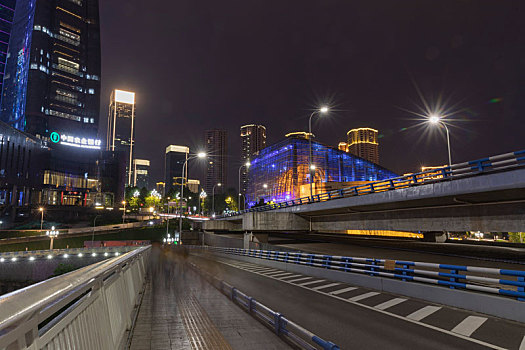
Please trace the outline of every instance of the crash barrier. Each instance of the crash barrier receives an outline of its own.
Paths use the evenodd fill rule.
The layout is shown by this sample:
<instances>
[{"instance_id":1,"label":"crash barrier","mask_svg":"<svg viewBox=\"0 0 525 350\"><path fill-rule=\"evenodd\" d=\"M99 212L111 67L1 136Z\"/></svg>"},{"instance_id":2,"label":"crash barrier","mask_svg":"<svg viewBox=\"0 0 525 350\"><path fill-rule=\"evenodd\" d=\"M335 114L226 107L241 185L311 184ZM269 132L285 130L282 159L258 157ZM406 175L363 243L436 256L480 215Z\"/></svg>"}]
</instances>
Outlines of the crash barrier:
<instances>
[{"instance_id":1,"label":"crash barrier","mask_svg":"<svg viewBox=\"0 0 525 350\"><path fill-rule=\"evenodd\" d=\"M216 288L228 297L251 315L272 329L278 335L298 346L303 349L310 349L339 350L338 346L331 342L323 339L288 319L278 312L274 311L236 288L212 275L207 272L200 269L193 263L187 263Z\"/></svg>"},{"instance_id":2,"label":"crash barrier","mask_svg":"<svg viewBox=\"0 0 525 350\"><path fill-rule=\"evenodd\" d=\"M136 305L145 281L146 265L151 247L147 246L42 282L13 292L0 297L0 349L115 349L120 347L125 337L125 332L132 325L132 312Z\"/></svg>"},{"instance_id":3,"label":"crash barrier","mask_svg":"<svg viewBox=\"0 0 525 350\"><path fill-rule=\"evenodd\" d=\"M394 190L433 183L453 180L460 178L482 174L495 171L502 171L524 166L525 164L525 150L519 151L452 165L444 167L380 181L373 182L362 185L340 189L305 197L254 207L239 211L232 212L216 217L216 219L241 215L245 213L266 211L338 199Z\"/></svg>"},{"instance_id":4,"label":"crash barrier","mask_svg":"<svg viewBox=\"0 0 525 350\"><path fill-rule=\"evenodd\" d=\"M460 289L515 298L520 301L525 301L525 271L444 264L396 260L312 254L297 252L288 252L278 251L199 246L193 246L192 248L214 252L282 262L354 273L364 274L375 277L390 278L407 282L415 282L438 285L454 289Z\"/></svg>"}]
</instances>

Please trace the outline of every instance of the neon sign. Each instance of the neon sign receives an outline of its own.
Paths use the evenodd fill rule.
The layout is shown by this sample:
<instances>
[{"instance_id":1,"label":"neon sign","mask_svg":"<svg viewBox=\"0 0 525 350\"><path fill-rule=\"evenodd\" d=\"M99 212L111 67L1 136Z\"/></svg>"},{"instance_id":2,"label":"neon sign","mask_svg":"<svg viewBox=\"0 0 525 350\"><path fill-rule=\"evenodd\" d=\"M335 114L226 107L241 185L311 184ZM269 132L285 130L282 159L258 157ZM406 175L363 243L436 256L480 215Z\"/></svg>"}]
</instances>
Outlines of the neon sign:
<instances>
[{"instance_id":1,"label":"neon sign","mask_svg":"<svg viewBox=\"0 0 525 350\"><path fill-rule=\"evenodd\" d=\"M101 140L97 139L81 137L64 134L64 133L60 134L57 132L52 132L50 135L51 142L73 147L89 149L101 149Z\"/></svg>"}]
</instances>

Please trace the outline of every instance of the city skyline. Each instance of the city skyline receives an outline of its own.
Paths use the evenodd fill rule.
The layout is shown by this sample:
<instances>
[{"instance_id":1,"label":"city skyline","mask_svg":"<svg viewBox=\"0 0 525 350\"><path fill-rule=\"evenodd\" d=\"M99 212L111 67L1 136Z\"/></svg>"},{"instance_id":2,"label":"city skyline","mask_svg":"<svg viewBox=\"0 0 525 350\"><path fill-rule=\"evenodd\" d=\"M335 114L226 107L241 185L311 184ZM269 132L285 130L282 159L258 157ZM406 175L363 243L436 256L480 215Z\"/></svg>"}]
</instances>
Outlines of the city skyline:
<instances>
[{"instance_id":1,"label":"city skyline","mask_svg":"<svg viewBox=\"0 0 525 350\"><path fill-rule=\"evenodd\" d=\"M518 35L523 6L517 1L500 2L496 7L489 2L477 2L475 6L468 2L446 1L433 6L419 1L408 1L403 4L335 1L329 3L318 1L255 4L250 2L241 5L206 1L198 6L190 1L171 3L144 13L140 1L116 1L100 3L103 62L103 95L102 105L106 105L110 90L117 87L138 92L141 116L137 121L138 129L151 131L137 136L137 156L152 160L153 179L161 179L163 140L198 148L203 130L221 127L236 136L241 125L252 123L266 125L269 144L277 142L289 131L307 130L309 113L325 102L333 108L329 116L314 120L313 129L319 141L329 143L333 139L344 140L346 131L363 126L380 130L381 164L398 173L417 170L422 166L445 164L448 159L444 132L434 128L430 134L413 113L424 107L418 88L429 104L438 104L440 95L450 109L456 110L451 127L452 159L459 162L523 148L520 138L520 110L525 110L522 84L525 68L518 58L524 56L524 39ZM235 162L240 163L240 139L231 137L229 142L231 170L229 174L231 185L236 185ZM120 21L114 21L114 13L121 13ZM275 24L268 28L263 18ZM135 38L134 44L120 38ZM158 63L145 66L145 61ZM383 23L380 29L374 23Z\"/></svg>"}]
</instances>

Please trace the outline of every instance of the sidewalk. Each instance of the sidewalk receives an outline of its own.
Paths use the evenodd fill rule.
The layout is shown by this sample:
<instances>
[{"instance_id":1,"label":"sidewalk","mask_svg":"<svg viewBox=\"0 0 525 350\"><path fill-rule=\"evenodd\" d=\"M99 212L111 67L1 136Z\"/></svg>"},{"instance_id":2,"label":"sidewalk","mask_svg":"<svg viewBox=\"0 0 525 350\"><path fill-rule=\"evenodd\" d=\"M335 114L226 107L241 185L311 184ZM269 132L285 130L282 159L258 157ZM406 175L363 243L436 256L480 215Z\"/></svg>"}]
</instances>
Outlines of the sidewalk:
<instances>
[{"instance_id":1,"label":"sidewalk","mask_svg":"<svg viewBox=\"0 0 525 350\"><path fill-rule=\"evenodd\" d=\"M251 317L192 270L184 267L183 263L179 260L168 258L152 259L151 278L146 287L145 293L132 336L131 349L136 350L153 349L157 350L170 349L289 349L288 345L279 338L270 330Z\"/></svg>"}]
</instances>

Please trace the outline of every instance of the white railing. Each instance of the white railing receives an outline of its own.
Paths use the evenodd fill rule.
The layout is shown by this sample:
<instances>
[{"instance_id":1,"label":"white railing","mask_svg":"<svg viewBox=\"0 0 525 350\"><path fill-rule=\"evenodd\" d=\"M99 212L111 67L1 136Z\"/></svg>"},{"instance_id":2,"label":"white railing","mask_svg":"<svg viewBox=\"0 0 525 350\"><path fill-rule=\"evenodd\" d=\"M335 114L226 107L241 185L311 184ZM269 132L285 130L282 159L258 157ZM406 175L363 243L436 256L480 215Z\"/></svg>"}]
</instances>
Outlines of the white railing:
<instances>
[{"instance_id":1,"label":"white railing","mask_svg":"<svg viewBox=\"0 0 525 350\"><path fill-rule=\"evenodd\" d=\"M150 246L146 246L108 260L103 261L13 292L0 297L0 349L116 349L122 344L126 330L130 329L132 322L132 312L136 305L145 280L147 259L150 251Z\"/></svg>"}]
</instances>

